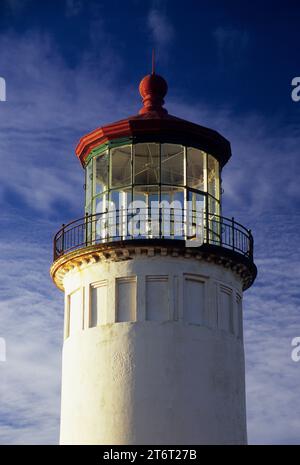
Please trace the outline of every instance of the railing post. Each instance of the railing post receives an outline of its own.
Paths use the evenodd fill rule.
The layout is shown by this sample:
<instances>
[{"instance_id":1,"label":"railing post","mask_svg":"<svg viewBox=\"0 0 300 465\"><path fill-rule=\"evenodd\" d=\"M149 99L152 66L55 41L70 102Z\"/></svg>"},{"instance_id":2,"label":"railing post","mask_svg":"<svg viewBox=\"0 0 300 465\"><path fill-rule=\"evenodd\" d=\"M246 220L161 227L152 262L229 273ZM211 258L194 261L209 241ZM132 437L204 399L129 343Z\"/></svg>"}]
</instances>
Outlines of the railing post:
<instances>
[{"instance_id":1,"label":"railing post","mask_svg":"<svg viewBox=\"0 0 300 465\"><path fill-rule=\"evenodd\" d=\"M210 241L209 236L210 232L209 223L209 215L208 208L206 208L206 216L205 214L206 218L206 241L208 245Z\"/></svg>"},{"instance_id":2,"label":"railing post","mask_svg":"<svg viewBox=\"0 0 300 465\"><path fill-rule=\"evenodd\" d=\"M232 246L234 252L235 249L235 234L234 221L234 217L232 217L231 227L232 229Z\"/></svg>"},{"instance_id":3,"label":"railing post","mask_svg":"<svg viewBox=\"0 0 300 465\"><path fill-rule=\"evenodd\" d=\"M161 205L159 205L159 233L159 238L161 239L163 237L162 226L162 221L164 220L163 217L163 213Z\"/></svg>"},{"instance_id":4,"label":"railing post","mask_svg":"<svg viewBox=\"0 0 300 465\"><path fill-rule=\"evenodd\" d=\"M56 245L56 239L57 241L56 234L53 240L53 252L54 262L58 256L57 254Z\"/></svg>"},{"instance_id":5,"label":"railing post","mask_svg":"<svg viewBox=\"0 0 300 465\"><path fill-rule=\"evenodd\" d=\"M86 212L85 217L85 243L87 247L88 245L88 212Z\"/></svg>"},{"instance_id":6,"label":"railing post","mask_svg":"<svg viewBox=\"0 0 300 465\"><path fill-rule=\"evenodd\" d=\"M253 238L251 229L248 230L249 234L249 257L252 261L253 259Z\"/></svg>"},{"instance_id":7,"label":"railing post","mask_svg":"<svg viewBox=\"0 0 300 465\"><path fill-rule=\"evenodd\" d=\"M64 254L65 242L65 224L62 224L62 243L61 248L62 254Z\"/></svg>"}]
</instances>

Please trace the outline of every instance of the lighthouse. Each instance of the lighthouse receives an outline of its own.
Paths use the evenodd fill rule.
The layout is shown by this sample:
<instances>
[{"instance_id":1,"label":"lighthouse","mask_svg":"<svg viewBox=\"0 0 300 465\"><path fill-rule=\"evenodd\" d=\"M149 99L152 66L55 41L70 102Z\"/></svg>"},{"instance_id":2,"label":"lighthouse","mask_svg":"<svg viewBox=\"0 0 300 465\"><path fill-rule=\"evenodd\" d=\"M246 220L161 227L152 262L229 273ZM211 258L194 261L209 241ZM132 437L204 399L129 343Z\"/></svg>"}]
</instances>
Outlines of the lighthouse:
<instances>
[{"instance_id":1,"label":"lighthouse","mask_svg":"<svg viewBox=\"0 0 300 465\"><path fill-rule=\"evenodd\" d=\"M63 225L54 238L54 259L51 269L52 280L65 295L60 438L61 444L161 445L218 444L243 444L247 443L243 330L243 294L254 282L257 270L253 260L253 239L251 231L229 216L223 215L221 177L222 169L231 157L230 143L218 132L169 114L163 103L168 89L165 79L153 71L140 81L139 90L142 100L142 107L138 114L98 128L81 138L76 149L76 154L85 172L85 209L81 218Z\"/></svg>"}]
</instances>

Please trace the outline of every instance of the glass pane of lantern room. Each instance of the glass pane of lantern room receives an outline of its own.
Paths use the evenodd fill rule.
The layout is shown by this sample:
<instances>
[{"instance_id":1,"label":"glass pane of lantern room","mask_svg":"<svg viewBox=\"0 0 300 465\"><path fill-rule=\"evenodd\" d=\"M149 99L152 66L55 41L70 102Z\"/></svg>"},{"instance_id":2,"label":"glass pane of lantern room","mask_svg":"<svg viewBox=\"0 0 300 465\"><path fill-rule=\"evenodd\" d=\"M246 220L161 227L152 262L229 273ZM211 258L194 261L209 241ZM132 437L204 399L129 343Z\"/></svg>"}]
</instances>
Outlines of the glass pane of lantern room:
<instances>
[{"instance_id":1,"label":"glass pane of lantern room","mask_svg":"<svg viewBox=\"0 0 300 465\"><path fill-rule=\"evenodd\" d=\"M109 196L109 210L115 209L117 211L126 210L130 204L132 200L132 190L131 186L124 188L111 190Z\"/></svg>"},{"instance_id":2,"label":"glass pane of lantern room","mask_svg":"<svg viewBox=\"0 0 300 465\"><path fill-rule=\"evenodd\" d=\"M159 236L159 187L155 185L148 185L146 186L135 186L133 193L133 201L131 213L132 218L131 225L131 230L134 231L134 236L145 237L150 238Z\"/></svg>"},{"instance_id":3,"label":"glass pane of lantern room","mask_svg":"<svg viewBox=\"0 0 300 465\"><path fill-rule=\"evenodd\" d=\"M204 236L204 225L205 209L206 195L198 193L193 191L188 191L188 203L186 209L186 232L187 238L191 239L195 239L202 240Z\"/></svg>"},{"instance_id":4,"label":"glass pane of lantern room","mask_svg":"<svg viewBox=\"0 0 300 465\"><path fill-rule=\"evenodd\" d=\"M118 239L126 239L128 230L127 226L128 218L128 211L130 207L132 200L132 186L126 188L120 189L111 190L109 196L109 213L108 217L111 231L110 236L114 236Z\"/></svg>"},{"instance_id":5,"label":"glass pane of lantern room","mask_svg":"<svg viewBox=\"0 0 300 465\"><path fill-rule=\"evenodd\" d=\"M220 208L219 201L218 201L214 198L209 195L208 198L208 211L210 215L220 215Z\"/></svg>"},{"instance_id":6,"label":"glass pane of lantern room","mask_svg":"<svg viewBox=\"0 0 300 465\"><path fill-rule=\"evenodd\" d=\"M91 213L92 196L93 184L93 158L92 161L91 159L86 167L86 184L85 189L86 199L85 203L86 207L86 212Z\"/></svg>"},{"instance_id":7,"label":"glass pane of lantern room","mask_svg":"<svg viewBox=\"0 0 300 465\"><path fill-rule=\"evenodd\" d=\"M136 202L140 202L140 208L150 209L152 206L152 208L157 207L157 201L158 203L159 201L159 187L156 185L147 185L143 186L135 186L133 192L133 201ZM152 204L152 202L156 202L156 203Z\"/></svg>"},{"instance_id":8,"label":"glass pane of lantern room","mask_svg":"<svg viewBox=\"0 0 300 465\"><path fill-rule=\"evenodd\" d=\"M189 203L187 209L191 210L192 211L204 211L205 207L205 201L206 195L192 191L189 191L188 194L188 199Z\"/></svg>"},{"instance_id":9,"label":"glass pane of lantern room","mask_svg":"<svg viewBox=\"0 0 300 465\"><path fill-rule=\"evenodd\" d=\"M93 236L97 242L103 240L108 237L107 220L107 194L101 194L95 198L95 213L98 215L93 218L92 224L92 232Z\"/></svg>"},{"instance_id":10,"label":"glass pane of lantern room","mask_svg":"<svg viewBox=\"0 0 300 465\"><path fill-rule=\"evenodd\" d=\"M95 195L97 195L101 193L106 191L108 188L108 151L106 151L95 159L94 164L95 162Z\"/></svg>"},{"instance_id":11,"label":"glass pane of lantern room","mask_svg":"<svg viewBox=\"0 0 300 465\"><path fill-rule=\"evenodd\" d=\"M134 184L157 184L160 182L159 167L159 144L151 143L142 143L134 145L134 177L135 175Z\"/></svg>"},{"instance_id":12,"label":"glass pane of lantern room","mask_svg":"<svg viewBox=\"0 0 300 465\"><path fill-rule=\"evenodd\" d=\"M184 151L182 145L168 144L161 144L161 180L162 184L184 185Z\"/></svg>"},{"instance_id":13,"label":"glass pane of lantern room","mask_svg":"<svg viewBox=\"0 0 300 465\"><path fill-rule=\"evenodd\" d=\"M221 225L219 216L220 214L220 206L219 201L218 201L211 196L209 194L208 199L208 212L209 234L209 238L210 242L218 245L220 243L221 237Z\"/></svg>"},{"instance_id":14,"label":"glass pane of lantern room","mask_svg":"<svg viewBox=\"0 0 300 465\"><path fill-rule=\"evenodd\" d=\"M107 199L107 194L102 194L104 195L100 195L95 198L95 213L97 214L101 214L107 211L107 204L108 206Z\"/></svg>"},{"instance_id":15,"label":"glass pane of lantern room","mask_svg":"<svg viewBox=\"0 0 300 465\"><path fill-rule=\"evenodd\" d=\"M218 199L219 199L219 166L218 162L215 158L208 154L208 192L214 197Z\"/></svg>"},{"instance_id":16,"label":"glass pane of lantern room","mask_svg":"<svg viewBox=\"0 0 300 465\"><path fill-rule=\"evenodd\" d=\"M205 190L204 177L205 158L206 156L205 152L198 149L192 148L187 148L187 185L191 188L203 191Z\"/></svg>"},{"instance_id":17,"label":"glass pane of lantern room","mask_svg":"<svg viewBox=\"0 0 300 465\"><path fill-rule=\"evenodd\" d=\"M161 186L161 234L163 237L178 238L178 239L183 237L184 233L185 212L184 211L184 189L176 186Z\"/></svg>"},{"instance_id":18,"label":"glass pane of lantern room","mask_svg":"<svg viewBox=\"0 0 300 465\"><path fill-rule=\"evenodd\" d=\"M175 209L182 210L184 209L184 188L183 188L176 186L162 186L161 189L161 206L169 204Z\"/></svg>"},{"instance_id":19,"label":"glass pane of lantern room","mask_svg":"<svg viewBox=\"0 0 300 465\"><path fill-rule=\"evenodd\" d=\"M116 187L127 186L131 184L131 145L126 145L128 146L123 146L111 149L110 152L110 156L111 178L111 187Z\"/></svg>"}]
</instances>

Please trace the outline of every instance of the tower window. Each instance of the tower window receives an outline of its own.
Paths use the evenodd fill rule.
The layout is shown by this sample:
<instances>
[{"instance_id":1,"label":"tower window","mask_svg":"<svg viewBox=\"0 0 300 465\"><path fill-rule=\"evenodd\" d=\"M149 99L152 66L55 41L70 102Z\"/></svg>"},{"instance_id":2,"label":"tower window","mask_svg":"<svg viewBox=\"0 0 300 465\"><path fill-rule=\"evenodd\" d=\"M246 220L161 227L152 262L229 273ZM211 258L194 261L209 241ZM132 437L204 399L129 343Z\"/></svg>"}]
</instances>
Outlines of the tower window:
<instances>
[{"instance_id":1,"label":"tower window","mask_svg":"<svg viewBox=\"0 0 300 465\"><path fill-rule=\"evenodd\" d=\"M192 276L185 276L184 281L184 299L183 320L188 323L201 324L202 326L205 322L205 281L199 277L190 275Z\"/></svg>"},{"instance_id":2,"label":"tower window","mask_svg":"<svg viewBox=\"0 0 300 465\"><path fill-rule=\"evenodd\" d=\"M237 292L236 297L236 304L237 322L237 327L236 334L237 332L237 337L241 339L243 338L243 315L242 302L242 298Z\"/></svg>"},{"instance_id":3,"label":"tower window","mask_svg":"<svg viewBox=\"0 0 300 465\"><path fill-rule=\"evenodd\" d=\"M232 289L222 285L220 285L219 303L218 308L218 327L224 331L229 332L233 334L233 320Z\"/></svg>"},{"instance_id":4,"label":"tower window","mask_svg":"<svg viewBox=\"0 0 300 465\"><path fill-rule=\"evenodd\" d=\"M73 335L77 333L83 329L83 293L82 289L78 289L72 293L68 297L68 305L67 314L68 322L67 337Z\"/></svg>"},{"instance_id":5,"label":"tower window","mask_svg":"<svg viewBox=\"0 0 300 465\"><path fill-rule=\"evenodd\" d=\"M116 283L116 321L119 322L135 321L136 319L136 282L136 277L125 277L123 278L117 278Z\"/></svg>"},{"instance_id":6,"label":"tower window","mask_svg":"<svg viewBox=\"0 0 300 465\"><path fill-rule=\"evenodd\" d=\"M98 282L91 285L90 304L90 317L89 326L94 327L106 323L107 305L107 280L103 280Z\"/></svg>"},{"instance_id":7,"label":"tower window","mask_svg":"<svg viewBox=\"0 0 300 465\"><path fill-rule=\"evenodd\" d=\"M169 308L168 276L146 276L146 319L152 321L166 321L170 319Z\"/></svg>"}]
</instances>

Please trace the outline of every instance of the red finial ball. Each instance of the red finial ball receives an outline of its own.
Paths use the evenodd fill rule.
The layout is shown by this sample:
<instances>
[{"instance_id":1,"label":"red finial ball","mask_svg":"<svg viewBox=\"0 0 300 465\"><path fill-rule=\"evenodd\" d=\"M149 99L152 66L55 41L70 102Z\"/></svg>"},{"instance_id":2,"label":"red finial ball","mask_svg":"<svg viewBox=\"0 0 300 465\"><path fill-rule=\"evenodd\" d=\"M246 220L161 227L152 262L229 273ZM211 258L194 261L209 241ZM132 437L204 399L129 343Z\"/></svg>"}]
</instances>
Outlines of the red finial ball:
<instances>
[{"instance_id":1,"label":"red finial ball","mask_svg":"<svg viewBox=\"0 0 300 465\"><path fill-rule=\"evenodd\" d=\"M143 114L154 111L163 114L167 114L167 110L163 108L164 98L167 92L168 88L167 83L164 78L154 73L152 73L144 77L140 83L139 87L139 91L142 98L144 106L138 113Z\"/></svg>"}]
</instances>

